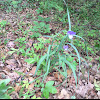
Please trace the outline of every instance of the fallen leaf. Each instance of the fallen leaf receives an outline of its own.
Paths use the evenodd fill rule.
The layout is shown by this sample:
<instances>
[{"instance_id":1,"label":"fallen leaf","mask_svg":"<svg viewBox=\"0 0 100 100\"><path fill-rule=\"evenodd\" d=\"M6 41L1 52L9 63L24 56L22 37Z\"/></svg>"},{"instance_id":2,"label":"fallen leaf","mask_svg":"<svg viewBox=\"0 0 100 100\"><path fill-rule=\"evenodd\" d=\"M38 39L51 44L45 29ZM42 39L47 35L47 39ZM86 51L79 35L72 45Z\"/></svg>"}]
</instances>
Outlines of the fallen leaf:
<instances>
[{"instance_id":1,"label":"fallen leaf","mask_svg":"<svg viewBox=\"0 0 100 100\"><path fill-rule=\"evenodd\" d=\"M15 72L11 73L8 74L11 79L11 81L17 80L16 79L20 76Z\"/></svg>"},{"instance_id":2,"label":"fallen leaf","mask_svg":"<svg viewBox=\"0 0 100 100\"><path fill-rule=\"evenodd\" d=\"M65 89L62 89L60 95L59 94L58 99L70 99L70 95L68 93Z\"/></svg>"},{"instance_id":3,"label":"fallen leaf","mask_svg":"<svg viewBox=\"0 0 100 100\"><path fill-rule=\"evenodd\" d=\"M67 70L67 74L69 77L72 73L72 70L70 69Z\"/></svg>"},{"instance_id":4,"label":"fallen leaf","mask_svg":"<svg viewBox=\"0 0 100 100\"><path fill-rule=\"evenodd\" d=\"M46 82L47 81L55 80L55 78L51 76L49 76L46 78Z\"/></svg>"},{"instance_id":5,"label":"fallen leaf","mask_svg":"<svg viewBox=\"0 0 100 100\"><path fill-rule=\"evenodd\" d=\"M19 92L22 86L19 86L17 83L14 88L15 90L15 92Z\"/></svg>"},{"instance_id":6,"label":"fallen leaf","mask_svg":"<svg viewBox=\"0 0 100 100\"><path fill-rule=\"evenodd\" d=\"M99 100L100 98L100 91L98 91L97 96L98 94Z\"/></svg>"},{"instance_id":7,"label":"fallen leaf","mask_svg":"<svg viewBox=\"0 0 100 100\"><path fill-rule=\"evenodd\" d=\"M5 65L5 70L10 71L11 70L15 70L15 67L17 66L8 65L6 67Z\"/></svg>"},{"instance_id":8,"label":"fallen leaf","mask_svg":"<svg viewBox=\"0 0 100 100\"><path fill-rule=\"evenodd\" d=\"M15 43L12 41L11 41L7 43L7 47L12 48L16 47L15 46Z\"/></svg>"},{"instance_id":9,"label":"fallen leaf","mask_svg":"<svg viewBox=\"0 0 100 100\"><path fill-rule=\"evenodd\" d=\"M92 90L94 86L94 85L89 82L88 84L78 86L78 87L79 88L75 89L76 93L80 94L83 98L84 97L87 95L85 94L89 92L88 91Z\"/></svg>"},{"instance_id":10,"label":"fallen leaf","mask_svg":"<svg viewBox=\"0 0 100 100\"><path fill-rule=\"evenodd\" d=\"M28 43L29 47L32 47L33 42L35 42L31 39L30 38Z\"/></svg>"},{"instance_id":11,"label":"fallen leaf","mask_svg":"<svg viewBox=\"0 0 100 100\"><path fill-rule=\"evenodd\" d=\"M62 82L63 77L64 76L58 73L60 72L54 72L53 74L56 79L57 80L61 82Z\"/></svg>"},{"instance_id":12,"label":"fallen leaf","mask_svg":"<svg viewBox=\"0 0 100 100\"><path fill-rule=\"evenodd\" d=\"M31 90L34 88L34 82L30 84L28 88ZM32 77L27 78L29 79L29 82L33 81L35 79Z\"/></svg>"},{"instance_id":13,"label":"fallen leaf","mask_svg":"<svg viewBox=\"0 0 100 100\"><path fill-rule=\"evenodd\" d=\"M30 72L29 73L34 75L35 73L36 67L38 66L34 66Z\"/></svg>"},{"instance_id":14,"label":"fallen leaf","mask_svg":"<svg viewBox=\"0 0 100 100\"><path fill-rule=\"evenodd\" d=\"M0 49L5 47L6 46L2 45L1 44Z\"/></svg>"},{"instance_id":15,"label":"fallen leaf","mask_svg":"<svg viewBox=\"0 0 100 100\"><path fill-rule=\"evenodd\" d=\"M9 59L4 62L8 64L9 65L13 65L11 66L16 65L16 60L14 59Z\"/></svg>"},{"instance_id":16,"label":"fallen leaf","mask_svg":"<svg viewBox=\"0 0 100 100\"><path fill-rule=\"evenodd\" d=\"M4 64L1 60L0 63L0 67L4 67Z\"/></svg>"}]
</instances>

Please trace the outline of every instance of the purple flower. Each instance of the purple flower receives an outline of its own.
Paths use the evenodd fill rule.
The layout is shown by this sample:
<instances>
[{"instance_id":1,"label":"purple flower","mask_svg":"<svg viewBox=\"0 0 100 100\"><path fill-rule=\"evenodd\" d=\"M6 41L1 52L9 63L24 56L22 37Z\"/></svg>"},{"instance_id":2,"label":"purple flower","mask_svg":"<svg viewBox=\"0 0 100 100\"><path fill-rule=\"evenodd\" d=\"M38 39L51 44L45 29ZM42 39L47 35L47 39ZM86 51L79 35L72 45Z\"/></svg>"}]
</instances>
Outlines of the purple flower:
<instances>
[{"instance_id":1,"label":"purple flower","mask_svg":"<svg viewBox=\"0 0 100 100\"><path fill-rule=\"evenodd\" d=\"M72 39L75 34L76 34L76 32L70 31L67 32L67 33L70 39Z\"/></svg>"},{"instance_id":2,"label":"purple flower","mask_svg":"<svg viewBox=\"0 0 100 100\"><path fill-rule=\"evenodd\" d=\"M63 48L64 50L68 50L68 45L64 45Z\"/></svg>"}]
</instances>

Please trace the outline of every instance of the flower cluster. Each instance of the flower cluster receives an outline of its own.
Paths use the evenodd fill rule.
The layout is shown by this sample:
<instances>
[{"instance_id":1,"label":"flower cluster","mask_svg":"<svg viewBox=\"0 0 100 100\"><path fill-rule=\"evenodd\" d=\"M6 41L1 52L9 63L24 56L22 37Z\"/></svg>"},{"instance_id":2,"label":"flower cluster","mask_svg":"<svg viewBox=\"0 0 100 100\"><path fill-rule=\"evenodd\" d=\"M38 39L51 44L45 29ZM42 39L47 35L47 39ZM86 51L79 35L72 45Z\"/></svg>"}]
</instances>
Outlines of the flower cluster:
<instances>
[{"instance_id":1,"label":"flower cluster","mask_svg":"<svg viewBox=\"0 0 100 100\"><path fill-rule=\"evenodd\" d=\"M73 37L76 33L77 32L69 31L67 32L69 39L72 39ZM64 45L63 48L65 51L68 50L68 45Z\"/></svg>"}]
</instances>

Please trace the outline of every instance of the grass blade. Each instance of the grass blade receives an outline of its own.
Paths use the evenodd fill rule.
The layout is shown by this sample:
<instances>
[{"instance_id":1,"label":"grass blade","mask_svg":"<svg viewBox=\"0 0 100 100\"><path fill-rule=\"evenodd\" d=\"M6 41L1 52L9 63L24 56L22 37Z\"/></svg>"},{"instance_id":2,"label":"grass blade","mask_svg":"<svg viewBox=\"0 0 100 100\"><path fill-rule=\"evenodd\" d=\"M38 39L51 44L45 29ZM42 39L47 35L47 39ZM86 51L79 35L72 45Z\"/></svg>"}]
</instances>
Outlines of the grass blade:
<instances>
[{"instance_id":1,"label":"grass blade","mask_svg":"<svg viewBox=\"0 0 100 100\"><path fill-rule=\"evenodd\" d=\"M77 56L79 60L79 79L80 77L80 64L81 64L79 52L78 51L74 45L70 43L66 43L72 46L70 47L73 47L77 54Z\"/></svg>"},{"instance_id":2,"label":"grass blade","mask_svg":"<svg viewBox=\"0 0 100 100\"><path fill-rule=\"evenodd\" d=\"M68 7L67 9L68 18L69 26L69 31L71 31L71 24L69 12Z\"/></svg>"}]
</instances>

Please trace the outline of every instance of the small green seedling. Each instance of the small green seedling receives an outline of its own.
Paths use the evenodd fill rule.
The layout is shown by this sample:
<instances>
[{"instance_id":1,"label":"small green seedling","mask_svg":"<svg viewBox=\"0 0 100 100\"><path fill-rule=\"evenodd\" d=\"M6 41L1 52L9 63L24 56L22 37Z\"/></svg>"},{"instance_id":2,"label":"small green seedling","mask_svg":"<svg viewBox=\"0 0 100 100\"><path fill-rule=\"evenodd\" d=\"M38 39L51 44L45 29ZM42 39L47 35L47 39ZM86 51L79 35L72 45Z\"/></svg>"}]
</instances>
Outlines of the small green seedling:
<instances>
[{"instance_id":1,"label":"small green seedling","mask_svg":"<svg viewBox=\"0 0 100 100\"><path fill-rule=\"evenodd\" d=\"M49 97L49 93L55 94L56 92L57 94L57 89L53 86L54 82L55 81L48 81L45 86L45 88L43 88L42 87L41 92L43 92L42 96L48 99Z\"/></svg>"}]
</instances>

